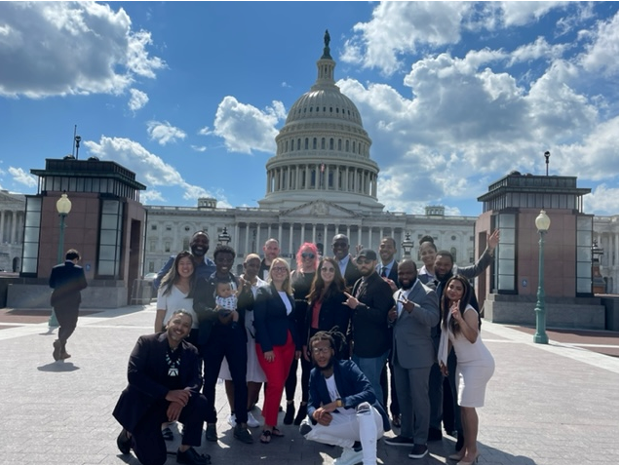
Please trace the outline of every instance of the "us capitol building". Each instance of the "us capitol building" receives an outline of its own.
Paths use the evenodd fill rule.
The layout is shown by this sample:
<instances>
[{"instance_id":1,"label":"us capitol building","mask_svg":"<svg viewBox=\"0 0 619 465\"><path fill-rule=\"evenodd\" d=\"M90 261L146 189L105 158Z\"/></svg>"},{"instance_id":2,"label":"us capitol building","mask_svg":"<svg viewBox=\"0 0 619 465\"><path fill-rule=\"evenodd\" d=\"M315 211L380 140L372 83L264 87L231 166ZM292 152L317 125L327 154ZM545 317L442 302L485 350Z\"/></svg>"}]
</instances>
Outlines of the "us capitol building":
<instances>
[{"instance_id":1,"label":"us capitol building","mask_svg":"<svg viewBox=\"0 0 619 465\"><path fill-rule=\"evenodd\" d=\"M171 255L188 248L191 235L199 229L207 231L211 239L211 254L222 232L230 236L230 244L237 251L236 271L242 270L243 256L253 252L261 254L264 242L271 237L279 240L282 254L295 268L294 255L304 241L314 242L327 255L331 255L331 243L334 235L342 233L350 237L351 253L357 244L376 249L382 237L391 235L398 245L397 258L402 258L405 252L402 243L412 246L411 256L418 261L418 239L425 235L433 236L438 248L451 250L460 266L472 263L480 252L475 253L474 246L476 217L445 216L443 206L427 206L424 215L384 211L384 206L377 200L378 164L370 157L371 141L356 105L335 86L334 72L336 65L330 54L329 37L326 32L323 54L317 62L317 77L313 86L292 105L284 125L276 137L276 154L266 163L266 193L257 208L218 208L216 199L200 198L196 207L146 206L148 216L145 249L144 274L158 271ZM619 217L594 217L593 240L606 251L601 260L601 268L609 292L615 292L619 275Z\"/></svg>"}]
</instances>

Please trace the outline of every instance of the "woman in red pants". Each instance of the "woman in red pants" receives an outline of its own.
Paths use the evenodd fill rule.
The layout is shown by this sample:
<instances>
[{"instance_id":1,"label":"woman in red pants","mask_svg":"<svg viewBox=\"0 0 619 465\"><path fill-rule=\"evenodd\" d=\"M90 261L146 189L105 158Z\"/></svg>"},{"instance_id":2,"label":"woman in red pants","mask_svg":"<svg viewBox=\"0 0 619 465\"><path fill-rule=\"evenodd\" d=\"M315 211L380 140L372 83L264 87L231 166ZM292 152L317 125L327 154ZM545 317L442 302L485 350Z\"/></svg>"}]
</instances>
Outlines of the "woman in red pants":
<instances>
[{"instance_id":1,"label":"woman in red pants","mask_svg":"<svg viewBox=\"0 0 619 465\"><path fill-rule=\"evenodd\" d=\"M259 362L267 378L267 385L262 413L265 419L265 425L259 440L263 443L269 443L272 437L279 437L284 436L276 426L279 408L285 382L288 376L292 360L301 356L301 342L295 326L294 313L295 304L291 284L289 264L283 258L278 258L272 261L268 277L269 286L262 287L258 291L254 307L254 324L256 331L256 349Z\"/></svg>"}]
</instances>

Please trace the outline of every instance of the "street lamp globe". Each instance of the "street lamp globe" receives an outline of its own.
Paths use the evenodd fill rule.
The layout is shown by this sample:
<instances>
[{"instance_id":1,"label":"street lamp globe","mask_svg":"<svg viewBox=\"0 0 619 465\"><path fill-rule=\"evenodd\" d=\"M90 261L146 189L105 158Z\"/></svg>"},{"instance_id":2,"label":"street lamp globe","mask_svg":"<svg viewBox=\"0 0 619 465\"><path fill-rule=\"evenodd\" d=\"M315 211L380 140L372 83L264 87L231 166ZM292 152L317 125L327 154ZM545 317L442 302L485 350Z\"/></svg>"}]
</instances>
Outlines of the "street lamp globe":
<instances>
[{"instance_id":1,"label":"street lamp globe","mask_svg":"<svg viewBox=\"0 0 619 465\"><path fill-rule=\"evenodd\" d=\"M538 231L543 232L541 231L545 232L548 231L551 223L551 221L547 214L546 214L545 210L541 209L540 214L536 217L535 222L536 227Z\"/></svg>"},{"instance_id":2,"label":"street lamp globe","mask_svg":"<svg viewBox=\"0 0 619 465\"><path fill-rule=\"evenodd\" d=\"M72 204L68 197L66 193L63 193L60 198L56 203L57 212L61 215L67 215L69 214L71 210Z\"/></svg>"}]
</instances>

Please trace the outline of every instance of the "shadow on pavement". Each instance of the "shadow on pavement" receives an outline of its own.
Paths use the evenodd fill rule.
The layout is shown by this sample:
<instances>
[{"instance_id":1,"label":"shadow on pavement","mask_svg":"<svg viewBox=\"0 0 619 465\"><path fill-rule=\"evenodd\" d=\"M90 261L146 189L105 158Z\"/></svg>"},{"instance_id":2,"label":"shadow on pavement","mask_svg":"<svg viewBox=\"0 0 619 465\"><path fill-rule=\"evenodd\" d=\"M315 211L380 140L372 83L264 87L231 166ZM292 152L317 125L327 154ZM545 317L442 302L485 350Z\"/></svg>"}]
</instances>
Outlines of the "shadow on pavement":
<instances>
[{"instance_id":1,"label":"shadow on pavement","mask_svg":"<svg viewBox=\"0 0 619 465\"><path fill-rule=\"evenodd\" d=\"M59 362L53 362L36 368L40 371L53 372L69 372L74 371L80 369L79 367L70 362L63 362L57 361Z\"/></svg>"}]
</instances>

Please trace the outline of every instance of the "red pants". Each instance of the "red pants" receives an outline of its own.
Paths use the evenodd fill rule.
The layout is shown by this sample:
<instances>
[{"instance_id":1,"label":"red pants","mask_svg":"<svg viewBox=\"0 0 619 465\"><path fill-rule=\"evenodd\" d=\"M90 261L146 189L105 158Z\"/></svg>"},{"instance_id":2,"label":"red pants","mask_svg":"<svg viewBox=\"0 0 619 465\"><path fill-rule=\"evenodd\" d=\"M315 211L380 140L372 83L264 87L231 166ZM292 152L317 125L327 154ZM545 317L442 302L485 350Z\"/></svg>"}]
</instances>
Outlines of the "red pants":
<instances>
[{"instance_id":1,"label":"red pants","mask_svg":"<svg viewBox=\"0 0 619 465\"><path fill-rule=\"evenodd\" d=\"M267 384L262 412L266 426L276 426L279 408L286 379L287 379L291 365L295 355L295 345L289 331L286 344L273 347L274 359L272 362L267 362L264 357L260 344L256 344L256 350L259 363L265 373L267 380Z\"/></svg>"}]
</instances>

